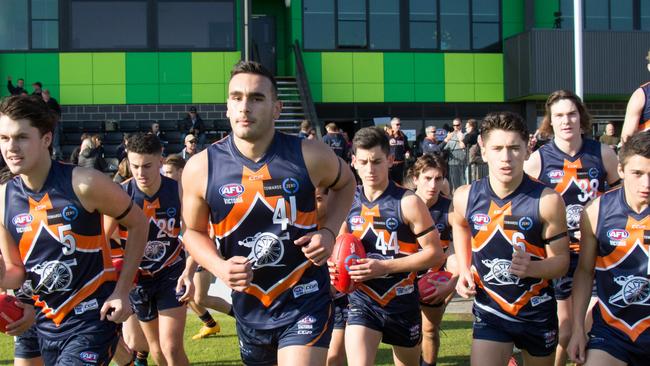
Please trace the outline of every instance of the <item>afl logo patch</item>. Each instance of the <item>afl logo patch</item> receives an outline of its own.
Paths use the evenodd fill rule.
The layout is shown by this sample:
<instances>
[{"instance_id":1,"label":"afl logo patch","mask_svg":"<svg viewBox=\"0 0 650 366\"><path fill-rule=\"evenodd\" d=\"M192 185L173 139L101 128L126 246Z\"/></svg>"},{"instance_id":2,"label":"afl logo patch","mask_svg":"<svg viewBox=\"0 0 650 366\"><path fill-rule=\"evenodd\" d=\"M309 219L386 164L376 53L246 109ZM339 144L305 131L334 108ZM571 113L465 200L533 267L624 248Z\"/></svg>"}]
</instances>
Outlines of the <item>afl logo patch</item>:
<instances>
[{"instance_id":1,"label":"afl logo patch","mask_svg":"<svg viewBox=\"0 0 650 366\"><path fill-rule=\"evenodd\" d=\"M12 218L12 223L16 226L20 227L29 225L33 220L33 216L31 214L27 213L22 213L17 215Z\"/></svg>"},{"instance_id":2,"label":"afl logo patch","mask_svg":"<svg viewBox=\"0 0 650 366\"><path fill-rule=\"evenodd\" d=\"M65 221L74 221L78 216L78 210L75 206L71 205L68 205L63 208L62 212L62 216Z\"/></svg>"},{"instance_id":3,"label":"afl logo patch","mask_svg":"<svg viewBox=\"0 0 650 366\"><path fill-rule=\"evenodd\" d=\"M533 222L531 218L526 216L524 217L522 217L518 222L518 226L520 230L526 231L531 229L533 225Z\"/></svg>"},{"instance_id":4,"label":"afl logo patch","mask_svg":"<svg viewBox=\"0 0 650 366\"><path fill-rule=\"evenodd\" d=\"M550 180L551 183L557 183L561 181L564 176L564 171L562 170L553 170L549 172L548 171L547 175Z\"/></svg>"},{"instance_id":5,"label":"afl logo patch","mask_svg":"<svg viewBox=\"0 0 650 366\"><path fill-rule=\"evenodd\" d=\"M232 184L227 184L220 187L219 190L220 195L224 198L236 198L240 196L244 193L244 188L241 184L231 183Z\"/></svg>"},{"instance_id":6,"label":"afl logo patch","mask_svg":"<svg viewBox=\"0 0 650 366\"><path fill-rule=\"evenodd\" d=\"M487 226L490 222L491 220L489 216L485 214L479 213L471 216L471 221L473 222L475 231L476 230L480 230L484 231L487 230Z\"/></svg>"},{"instance_id":7,"label":"afl logo patch","mask_svg":"<svg viewBox=\"0 0 650 366\"><path fill-rule=\"evenodd\" d=\"M622 229L611 229L607 232L607 236L610 240L610 244L615 245L613 242L619 243L623 241L629 237L629 233L626 230Z\"/></svg>"},{"instance_id":8,"label":"afl logo patch","mask_svg":"<svg viewBox=\"0 0 650 366\"><path fill-rule=\"evenodd\" d=\"M398 226L398 222L397 219L391 217L386 219L385 224L387 229L392 231L396 230Z\"/></svg>"},{"instance_id":9,"label":"afl logo patch","mask_svg":"<svg viewBox=\"0 0 650 366\"><path fill-rule=\"evenodd\" d=\"M290 195L292 195L298 192L299 188L299 183L297 179L292 177L288 178L287 178L282 181L282 188L284 192Z\"/></svg>"}]
</instances>

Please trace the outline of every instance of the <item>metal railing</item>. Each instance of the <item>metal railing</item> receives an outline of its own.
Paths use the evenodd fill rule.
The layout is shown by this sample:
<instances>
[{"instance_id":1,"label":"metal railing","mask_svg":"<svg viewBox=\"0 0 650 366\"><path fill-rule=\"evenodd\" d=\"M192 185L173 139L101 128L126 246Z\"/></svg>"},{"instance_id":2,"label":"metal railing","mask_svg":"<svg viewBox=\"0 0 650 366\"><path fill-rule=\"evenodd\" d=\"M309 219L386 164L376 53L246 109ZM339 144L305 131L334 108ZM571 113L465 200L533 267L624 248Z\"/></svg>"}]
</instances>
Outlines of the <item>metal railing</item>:
<instances>
[{"instance_id":1,"label":"metal railing","mask_svg":"<svg viewBox=\"0 0 650 366\"><path fill-rule=\"evenodd\" d=\"M296 66L296 78L297 86L300 92L300 101L305 115L310 122L312 126L316 131L318 138L322 140L322 127L318 118L310 89L307 74L302 56L302 51L298 41L296 40L292 46L294 54Z\"/></svg>"}]
</instances>

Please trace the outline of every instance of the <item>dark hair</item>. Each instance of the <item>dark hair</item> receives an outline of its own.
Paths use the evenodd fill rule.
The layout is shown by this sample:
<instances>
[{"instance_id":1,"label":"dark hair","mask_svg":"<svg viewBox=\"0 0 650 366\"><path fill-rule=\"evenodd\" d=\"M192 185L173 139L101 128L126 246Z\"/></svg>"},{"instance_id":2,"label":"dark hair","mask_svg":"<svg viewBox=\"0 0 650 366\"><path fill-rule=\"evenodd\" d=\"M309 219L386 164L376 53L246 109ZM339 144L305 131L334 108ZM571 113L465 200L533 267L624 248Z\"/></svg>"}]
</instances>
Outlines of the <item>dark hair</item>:
<instances>
[{"instance_id":1,"label":"dark hair","mask_svg":"<svg viewBox=\"0 0 650 366\"><path fill-rule=\"evenodd\" d=\"M490 133L494 130L499 130L510 131L518 133L522 140L527 143L529 138L529 133L525 121L519 114L507 111L501 112L492 112L487 114L484 118L481 125L481 136L484 142L486 141Z\"/></svg>"},{"instance_id":2,"label":"dark hair","mask_svg":"<svg viewBox=\"0 0 650 366\"><path fill-rule=\"evenodd\" d=\"M31 126L37 128L42 136L48 133L53 133L56 122L56 116L40 96L34 96L18 95L5 98L0 104L0 115L5 115L15 121L22 120L28 120Z\"/></svg>"},{"instance_id":3,"label":"dark hair","mask_svg":"<svg viewBox=\"0 0 650 366\"><path fill-rule=\"evenodd\" d=\"M420 157L417 160L414 164L409 170L408 175L414 179L418 177L422 172L428 169L437 169L441 171L443 176L447 176L447 165L441 155L435 155L425 154Z\"/></svg>"},{"instance_id":4,"label":"dark hair","mask_svg":"<svg viewBox=\"0 0 650 366\"><path fill-rule=\"evenodd\" d=\"M237 64L236 63L231 71L230 81L236 74L253 74L262 76L267 78L271 82L272 86L272 90L274 98L277 98L278 93L276 80L272 73L261 64L257 62L253 61L239 61Z\"/></svg>"},{"instance_id":5,"label":"dark hair","mask_svg":"<svg viewBox=\"0 0 650 366\"><path fill-rule=\"evenodd\" d=\"M140 154L162 154L162 146L158 137L152 134L139 132L129 136L127 143L129 152Z\"/></svg>"},{"instance_id":6,"label":"dark hair","mask_svg":"<svg viewBox=\"0 0 650 366\"><path fill-rule=\"evenodd\" d=\"M581 99L574 93L568 90L557 90L550 94L545 104L545 114L539 128L540 132L548 136L553 136L553 129L551 125L551 107L560 100L567 99L573 102L579 112L580 120L580 127L584 133L589 133L591 129L591 124L592 118Z\"/></svg>"},{"instance_id":7,"label":"dark hair","mask_svg":"<svg viewBox=\"0 0 650 366\"><path fill-rule=\"evenodd\" d=\"M163 165L171 165L177 169L184 169L186 162L181 156L177 154L173 154L166 157L165 157L163 161Z\"/></svg>"},{"instance_id":8,"label":"dark hair","mask_svg":"<svg viewBox=\"0 0 650 366\"><path fill-rule=\"evenodd\" d=\"M42 83L37 81L38 82L34 82L33 85L38 85L39 88L42 88Z\"/></svg>"},{"instance_id":9,"label":"dark hair","mask_svg":"<svg viewBox=\"0 0 650 366\"><path fill-rule=\"evenodd\" d=\"M647 131L636 133L629 138L622 147L619 153L619 162L623 168L627 162L629 158L635 155L639 155L645 158L650 159L650 130Z\"/></svg>"},{"instance_id":10,"label":"dark hair","mask_svg":"<svg viewBox=\"0 0 650 366\"><path fill-rule=\"evenodd\" d=\"M477 121L475 119L471 118L466 121L466 124L470 125L472 128L476 129L477 127Z\"/></svg>"},{"instance_id":11,"label":"dark hair","mask_svg":"<svg viewBox=\"0 0 650 366\"><path fill-rule=\"evenodd\" d=\"M386 155L390 155L390 148L389 141L387 135L383 131L378 128L374 127L366 127L361 129L354 135L353 139L353 143L352 150L354 154L358 148L367 149L371 149L375 147L375 146L379 146Z\"/></svg>"}]
</instances>

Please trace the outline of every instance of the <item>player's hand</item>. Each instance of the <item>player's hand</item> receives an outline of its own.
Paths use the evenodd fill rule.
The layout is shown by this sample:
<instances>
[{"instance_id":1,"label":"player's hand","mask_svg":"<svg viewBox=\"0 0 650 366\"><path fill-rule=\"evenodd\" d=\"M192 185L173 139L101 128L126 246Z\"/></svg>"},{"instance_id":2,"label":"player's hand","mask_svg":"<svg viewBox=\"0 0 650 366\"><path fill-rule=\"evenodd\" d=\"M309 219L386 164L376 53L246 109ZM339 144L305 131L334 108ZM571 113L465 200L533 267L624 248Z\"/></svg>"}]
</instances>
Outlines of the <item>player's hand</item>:
<instances>
[{"instance_id":1,"label":"player's hand","mask_svg":"<svg viewBox=\"0 0 650 366\"><path fill-rule=\"evenodd\" d=\"M15 301L17 306L23 309L23 316L19 319L13 322L6 325L6 334L13 336L17 336L20 335L26 331L33 325L35 321L36 312L35 307L29 304L26 304L20 301Z\"/></svg>"},{"instance_id":2,"label":"player's hand","mask_svg":"<svg viewBox=\"0 0 650 366\"><path fill-rule=\"evenodd\" d=\"M253 277L252 264L246 257L236 256L227 260L221 267L221 271L217 275L227 286L236 291L242 292L249 286Z\"/></svg>"},{"instance_id":3,"label":"player's hand","mask_svg":"<svg viewBox=\"0 0 650 366\"><path fill-rule=\"evenodd\" d=\"M329 260L325 263L327 263L330 280L330 284L333 286L336 279L337 279L338 275L337 266L336 268L336 263L333 262Z\"/></svg>"},{"instance_id":4,"label":"player's hand","mask_svg":"<svg viewBox=\"0 0 650 366\"><path fill-rule=\"evenodd\" d=\"M302 247L301 249L304 255L313 263L318 266L325 264L332 252L334 244L336 239L332 233L328 230L321 229L317 231L311 232L294 241L294 244Z\"/></svg>"},{"instance_id":5,"label":"player's hand","mask_svg":"<svg viewBox=\"0 0 650 366\"><path fill-rule=\"evenodd\" d=\"M179 278L177 282L176 291L177 296L180 295L178 302L186 302L192 300L194 295L195 288L192 280L187 273L183 272L183 273Z\"/></svg>"},{"instance_id":6,"label":"player's hand","mask_svg":"<svg viewBox=\"0 0 650 366\"><path fill-rule=\"evenodd\" d=\"M528 271L530 266L531 260L531 255L525 251L524 246L514 245L514 251L512 257L512 261L510 269L510 273L511 273L517 276L521 279L528 277Z\"/></svg>"},{"instance_id":7,"label":"player's hand","mask_svg":"<svg viewBox=\"0 0 650 366\"><path fill-rule=\"evenodd\" d=\"M476 288L472 272L469 270L465 270L460 273L456 286L456 290L458 294L464 298L468 298L472 297L476 295Z\"/></svg>"},{"instance_id":8,"label":"player's hand","mask_svg":"<svg viewBox=\"0 0 650 366\"><path fill-rule=\"evenodd\" d=\"M584 332L574 332L567 347L567 354L571 361L580 364L584 364L586 361L586 350L587 338L584 334Z\"/></svg>"},{"instance_id":9,"label":"player's hand","mask_svg":"<svg viewBox=\"0 0 650 366\"><path fill-rule=\"evenodd\" d=\"M436 290L428 296L422 299L423 302L429 304L439 304L445 301L450 294L455 291L456 284L458 279L457 277L451 279L447 281L436 281L431 279L427 279L427 282L435 286Z\"/></svg>"},{"instance_id":10,"label":"player's hand","mask_svg":"<svg viewBox=\"0 0 650 366\"><path fill-rule=\"evenodd\" d=\"M384 276L388 273L382 260L380 260L369 258L361 258L357 260L355 265L349 266L349 274L351 279L356 282L360 282Z\"/></svg>"},{"instance_id":11,"label":"player's hand","mask_svg":"<svg viewBox=\"0 0 650 366\"><path fill-rule=\"evenodd\" d=\"M5 277L6 272L6 268L3 257L0 253L0 283L2 283Z\"/></svg>"},{"instance_id":12,"label":"player's hand","mask_svg":"<svg viewBox=\"0 0 650 366\"><path fill-rule=\"evenodd\" d=\"M129 302L128 292L124 293L119 293L113 292L104 303L100 312L100 319L103 320L107 319L108 320L119 324L127 320L132 313L132 309Z\"/></svg>"}]
</instances>

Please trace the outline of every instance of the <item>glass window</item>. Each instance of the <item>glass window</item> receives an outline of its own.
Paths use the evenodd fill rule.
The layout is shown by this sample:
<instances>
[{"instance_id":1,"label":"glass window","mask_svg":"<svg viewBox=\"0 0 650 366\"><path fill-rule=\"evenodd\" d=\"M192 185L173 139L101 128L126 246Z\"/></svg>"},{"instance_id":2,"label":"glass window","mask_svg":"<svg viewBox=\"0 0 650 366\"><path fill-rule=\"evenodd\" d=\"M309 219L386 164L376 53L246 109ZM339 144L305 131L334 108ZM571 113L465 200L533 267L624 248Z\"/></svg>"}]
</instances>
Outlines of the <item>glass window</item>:
<instances>
[{"instance_id":1,"label":"glass window","mask_svg":"<svg viewBox=\"0 0 650 366\"><path fill-rule=\"evenodd\" d=\"M616 0L611 2L611 30L624 30L626 31L633 30L633 0Z\"/></svg>"},{"instance_id":2,"label":"glass window","mask_svg":"<svg viewBox=\"0 0 650 366\"><path fill-rule=\"evenodd\" d=\"M438 47L437 26L437 0L410 0L409 5L409 47L415 49L435 49Z\"/></svg>"},{"instance_id":3,"label":"glass window","mask_svg":"<svg viewBox=\"0 0 650 366\"><path fill-rule=\"evenodd\" d=\"M76 49L124 49L147 48L147 1L82 1L74 0L71 6L71 48ZM177 26L182 23L176 23Z\"/></svg>"},{"instance_id":4,"label":"glass window","mask_svg":"<svg viewBox=\"0 0 650 366\"><path fill-rule=\"evenodd\" d=\"M34 20L32 23L32 48L37 49L54 49L58 48L59 30L59 22L55 20Z\"/></svg>"},{"instance_id":5,"label":"glass window","mask_svg":"<svg viewBox=\"0 0 650 366\"><path fill-rule=\"evenodd\" d=\"M335 35L334 0L303 0L303 4L304 15L303 19L304 35L304 49L331 49L335 48Z\"/></svg>"},{"instance_id":6,"label":"glass window","mask_svg":"<svg viewBox=\"0 0 650 366\"><path fill-rule=\"evenodd\" d=\"M32 20L37 19L58 19L58 0L32 0Z\"/></svg>"},{"instance_id":7,"label":"glass window","mask_svg":"<svg viewBox=\"0 0 650 366\"><path fill-rule=\"evenodd\" d=\"M176 1L172 2L158 2L158 42L159 48L189 49L196 48L218 48L227 49L235 47L234 6L232 1L223 2Z\"/></svg>"},{"instance_id":8,"label":"glass window","mask_svg":"<svg viewBox=\"0 0 650 366\"><path fill-rule=\"evenodd\" d=\"M573 0L560 0L561 24L561 29L573 29L574 26L573 21Z\"/></svg>"},{"instance_id":9,"label":"glass window","mask_svg":"<svg viewBox=\"0 0 650 366\"><path fill-rule=\"evenodd\" d=\"M400 49L400 27L399 4L399 0L374 0L369 3L370 35L370 49Z\"/></svg>"},{"instance_id":10,"label":"glass window","mask_svg":"<svg viewBox=\"0 0 650 366\"><path fill-rule=\"evenodd\" d=\"M648 1L642 1L640 5L640 20L641 30L650 30L650 2Z\"/></svg>"},{"instance_id":11,"label":"glass window","mask_svg":"<svg viewBox=\"0 0 650 366\"><path fill-rule=\"evenodd\" d=\"M458 0L440 0L440 29L441 33L440 46L441 50L470 50L469 13L469 2Z\"/></svg>"},{"instance_id":12,"label":"glass window","mask_svg":"<svg viewBox=\"0 0 650 366\"><path fill-rule=\"evenodd\" d=\"M27 2L24 0L4 0L0 2L0 49L5 50L24 50L28 48L28 23Z\"/></svg>"},{"instance_id":13,"label":"glass window","mask_svg":"<svg viewBox=\"0 0 650 366\"><path fill-rule=\"evenodd\" d=\"M591 0L583 2L584 4L585 23L584 25L585 29L590 30L609 30L609 0Z\"/></svg>"},{"instance_id":14,"label":"glass window","mask_svg":"<svg viewBox=\"0 0 650 366\"><path fill-rule=\"evenodd\" d=\"M362 48L367 46L366 25L366 0L338 0L338 45L344 47L360 47Z\"/></svg>"},{"instance_id":15,"label":"glass window","mask_svg":"<svg viewBox=\"0 0 650 366\"><path fill-rule=\"evenodd\" d=\"M473 23L473 50L498 51L500 46L499 31L499 23Z\"/></svg>"},{"instance_id":16,"label":"glass window","mask_svg":"<svg viewBox=\"0 0 650 366\"><path fill-rule=\"evenodd\" d=\"M472 0L472 20L475 22L499 22L499 0Z\"/></svg>"}]
</instances>

